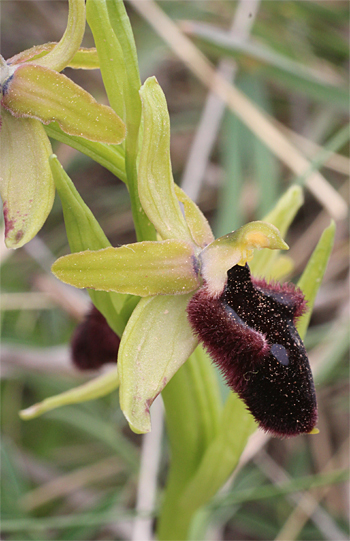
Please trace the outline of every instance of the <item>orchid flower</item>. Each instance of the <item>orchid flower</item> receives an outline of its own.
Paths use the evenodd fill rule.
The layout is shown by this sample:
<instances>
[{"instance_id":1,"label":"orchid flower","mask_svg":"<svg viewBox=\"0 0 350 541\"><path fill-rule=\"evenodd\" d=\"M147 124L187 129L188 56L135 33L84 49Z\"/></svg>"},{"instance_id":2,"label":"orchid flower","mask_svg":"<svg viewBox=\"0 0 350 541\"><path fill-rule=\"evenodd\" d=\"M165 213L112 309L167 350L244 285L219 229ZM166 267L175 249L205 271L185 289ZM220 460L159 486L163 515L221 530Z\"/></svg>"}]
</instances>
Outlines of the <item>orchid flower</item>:
<instances>
[{"instance_id":1,"label":"orchid flower","mask_svg":"<svg viewBox=\"0 0 350 541\"><path fill-rule=\"evenodd\" d=\"M7 62L0 56L1 112L1 128L0 141L1 175L0 192L3 203L5 227L5 240L7 248L19 248L33 238L43 225L52 207L54 196L54 183L48 159L52 153L51 144L42 125L56 122L65 133L82 137L94 141L118 144L122 142L125 136L125 127L123 122L111 108L97 103L93 97L60 72L67 66L85 67L82 58L91 57L91 52L79 49L85 29L85 0L70 0L67 28L60 42L56 44L50 43L34 47L10 58Z\"/></svg>"},{"instance_id":2,"label":"orchid flower","mask_svg":"<svg viewBox=\"0 0 350 541\"><path fill-rule=\"evenodd\" d=\"M314 431L317 418L316 399L310 368L304 347L296 329L297 319L306 311L302 292L291 284L283 286L252 280L247 263L251 260L255 249L284 250L288 248L275 225L264 222L252 222L235 231L215 240L206 220L198 208L172 181L169 149L170 127L165 97L155 78L149 78L141 89L143 132L138 165L138 189L144 211L157 230L159 240L134 243L116 248L109 246L103 249L70 254L57 260L51 269L59 279L76 287L108 292L114 292L142 297L132 314L122 335L118 356L118 373L120 380L120 404L132 430L140 434L151 430L149 406L195 349L200 340L223 372L230 387L237 392L262 428L278 436L295 435ZM267 403L267 396L274 397Z\"/></svg>"}]
</instances>

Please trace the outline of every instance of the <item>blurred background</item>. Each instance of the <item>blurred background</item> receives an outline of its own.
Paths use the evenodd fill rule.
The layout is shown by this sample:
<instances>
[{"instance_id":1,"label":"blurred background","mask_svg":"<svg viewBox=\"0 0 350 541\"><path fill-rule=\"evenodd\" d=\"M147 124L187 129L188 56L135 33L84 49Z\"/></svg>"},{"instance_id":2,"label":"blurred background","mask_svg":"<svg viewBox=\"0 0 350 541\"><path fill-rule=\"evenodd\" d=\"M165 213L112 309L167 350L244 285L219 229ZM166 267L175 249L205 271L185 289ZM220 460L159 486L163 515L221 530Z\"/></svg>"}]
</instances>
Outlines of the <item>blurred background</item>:
<instances>
[{"instance_id":1,"label":"blurred background","mask_svg":"<svg viewBox=\"0 0 350 541\"><path fill-rule=\"evenodd\" d=\"M239 118L212 95L162 38L161 21L151 15L153 28L145 19L148 2L141 2L143 15L134 1L126 4L136 39L142 80L156 74L168 101L172 131L171 148L174 178L201 206L217 235L225 234L250 220L263 218L293 181L305 186L305 203L296 216L287 238L294 267L287 278L296 282L331 216L337 223L336 241L321 290L318 295L306 343L314 369L319 407L319 435L282 440L257 437L244 464L220 496L196 517L191 539L230 540L349 539L349 496L347 479L349 426L348 295L349 252L347 219L349 164L348 94L349 48L349 2L341 1L206 0L157 2L159 6L226 78L238 87L281 133L307 165L298 169L256 121L255 134L244 125L248 112L242 107ZM3 539L103 540L126 539L145 541L151 538L152 522L166 477L168 452L161 414L157 413L155 436L146 443L130 431L118 405L118 392L96 401L56 410L29 422L20 421L18 410L81 383L96 374L78 374L71 364L68 346L71 334L90 304L85 293L62 285L50 273L50 265L59 256L69 253L59 197L39 236L19 251L8 251L1 245L1 321L2 489ZM79 152L53 140L53 148L84 199L94 213L113 245L135 241L127 190L121 181ZM6 59L30 46L61 39L67 21L67 2L42 0L1 2L1 53ZM64 70L67 74L101 101L107 103L99 72ZM148 482L138 476L140 457L153 473ZM92 35L87 27L84 46L93 47ZM140 520L138 509L148 508L149 520ZM318 172L310 186L310 170Z\"/></svg>"}]
</instances>

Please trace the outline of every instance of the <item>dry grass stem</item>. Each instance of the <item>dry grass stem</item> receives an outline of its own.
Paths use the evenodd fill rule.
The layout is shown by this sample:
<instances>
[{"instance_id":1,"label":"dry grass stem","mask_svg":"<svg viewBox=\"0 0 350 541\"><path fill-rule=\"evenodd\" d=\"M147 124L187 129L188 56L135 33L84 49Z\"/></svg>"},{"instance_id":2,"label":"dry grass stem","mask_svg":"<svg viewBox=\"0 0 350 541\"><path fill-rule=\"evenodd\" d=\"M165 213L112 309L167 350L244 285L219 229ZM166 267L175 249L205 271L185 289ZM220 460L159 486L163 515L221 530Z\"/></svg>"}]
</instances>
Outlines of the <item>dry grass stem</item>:
<instances>
[{"instance_id":1,"label":"dry grass stem","mask_svg":"<svg viewBox=\"0 0 350 541\"><path fill-rule=\"evenodd\" d=\"M246 96L217 73L212 65L193 43L181 32L177 26L159 7L153 0L128 0L133 6L147 21L197 77L205 85L212 91L216 93L240 119L244 123L248 126L255 135L260 138L273 153L298 176L307 174L305 182L307 187L335 220L343 219L346 215L348 210L346 202L318 171L308 173L310 166L309 162L296 148L275 126L272 119L265 113L259 110Z\"/></svg>"}]
</instances>

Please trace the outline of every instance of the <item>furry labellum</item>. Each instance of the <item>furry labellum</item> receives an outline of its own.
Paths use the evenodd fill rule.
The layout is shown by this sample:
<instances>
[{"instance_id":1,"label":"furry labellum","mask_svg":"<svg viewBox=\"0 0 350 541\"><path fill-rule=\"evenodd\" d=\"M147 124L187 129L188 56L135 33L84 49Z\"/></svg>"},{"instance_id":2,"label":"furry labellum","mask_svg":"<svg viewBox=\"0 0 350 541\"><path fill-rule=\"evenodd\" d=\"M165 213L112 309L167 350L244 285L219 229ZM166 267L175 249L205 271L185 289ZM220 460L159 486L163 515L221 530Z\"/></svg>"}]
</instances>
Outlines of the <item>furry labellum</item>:
<instances>
[{"instance_id":1,"label":"furry labellum","mask_svg":"<svg viewBox=\"0 0 350 541\"><path fill-rule=\"evenodd\" d=\"M120 340L116 333L111 329L103 315L92 304L92 307L81 324L78 325L73 334L71 341L71 355L73 363L76 367L82 370L95 370L108 363L116 363Z\"/></svg>"},{"instance_id":2,"label":"furry labellum","mask_svg":"<svg viewBox=\"0 0 350 541\"><path fill-rule=\"evenodd\" d=\"M305 312L306 304L302 292L292 284L268 284L264 281L252 279L248 265L244 266L236 265L227 272L228 280L221 295L214 297L205 285L195 293L188 306L188 317L193 328L222 372L228 384L242 399L262 429L276 436L283 437L309 433L314 429L317 419L317 408L315 390L311 371L305 348L295 326L296 320Z\"/></svg>"}]
</instances>

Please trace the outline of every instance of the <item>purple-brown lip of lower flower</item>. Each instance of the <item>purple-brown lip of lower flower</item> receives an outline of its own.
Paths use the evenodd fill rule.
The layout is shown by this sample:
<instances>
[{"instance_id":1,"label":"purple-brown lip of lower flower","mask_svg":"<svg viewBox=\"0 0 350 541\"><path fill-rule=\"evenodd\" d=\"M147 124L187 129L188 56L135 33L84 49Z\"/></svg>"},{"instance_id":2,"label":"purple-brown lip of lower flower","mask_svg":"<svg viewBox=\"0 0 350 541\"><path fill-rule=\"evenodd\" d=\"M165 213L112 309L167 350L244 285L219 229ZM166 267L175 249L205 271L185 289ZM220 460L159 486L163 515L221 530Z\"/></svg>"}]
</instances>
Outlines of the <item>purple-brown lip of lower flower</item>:
<instances>
[{"instance_id":1,"label":"purple-brown lip of lower flower","mask_svg":"<svg viewBox=\"0 0 350 541\"><path fill-rule=\"evenodd\" d=\"M249 267L236 265L228 271L228 281L219 299L211 297L205 285L194 294L188 306L188 317L193 328L222 372L228 384L242 399L262 429L276 436L283 437L308 433L315 427L317 419L317 408L315 391L311 370L304 346L295 327L296 320L305 312L306 304L302 292L292 284L268 284L262 280L255 280L251 278Z\"/></svg>"},{"instance_id":2,"label":"purple-brown lip of lower flower","mask_svg":"<svg viewBox=\"0 0 350 541\"><path fill-rule=\"evenodd\" d=\"M78 325L73 334L71 342L71 355L74 365L81 370L95 370L108 363L116 363L120 341L120 339L116 334L109 326L103 315L92 305L92 307L86 316L83 322Z\"/></svg>"}]
</instances>

